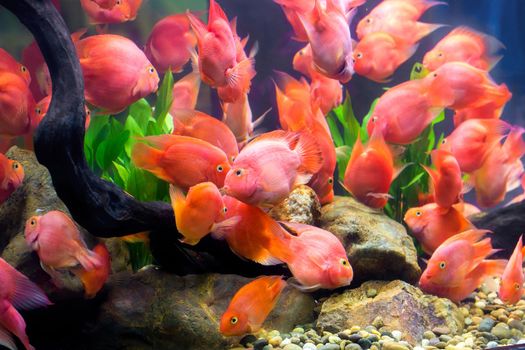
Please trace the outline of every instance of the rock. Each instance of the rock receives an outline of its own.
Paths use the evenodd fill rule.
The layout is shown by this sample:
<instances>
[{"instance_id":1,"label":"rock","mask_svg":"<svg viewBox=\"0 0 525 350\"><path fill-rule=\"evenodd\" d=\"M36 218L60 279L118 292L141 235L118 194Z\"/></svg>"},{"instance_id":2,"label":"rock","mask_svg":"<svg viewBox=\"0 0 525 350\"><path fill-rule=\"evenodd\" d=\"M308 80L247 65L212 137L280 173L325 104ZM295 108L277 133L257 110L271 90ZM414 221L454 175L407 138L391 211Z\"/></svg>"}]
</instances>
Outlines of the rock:
<instances>
[{"instance_id":1,"label":"rock","mask_svg":"<svg viewBox=\"0 0 525 350\"><path fill-rule=\"evenodd\" d=\"M90 322L90 326L82 326L84 339L76 337L68 344L60 347L53 343L56 338L43 335L31 338L36 348L54 349L59 348L82 349L154 349L158 350L169 349L222 349L238 343L241 337L224 337L219 333L218 324L222 315L236 291L252 279L239 276L214 274L177 276L151 267L134 274L122 273L114 276L107 287L107 296L97 311L97 317ZM264 324L265 329L278 329L284 332L289 332L298 324L313 322L314 299L310 296L288 286L283 292L278 303ZM85 348L76 345L85 343ZM273 345L273 338L268 342ZM40 326L33 323L34 327Z\"/></svg>"},{"instance_id":2,"label":"rock","mask_svg":"<svg viewBox=\"0 0 525 350\"><path fill-rule=\"evenodd\" d=\"M498 323L497 325L492 328L491 333L499 339L506 339L511 338L512 335L510 329L508 325L504 323Z\"/></svg>"},{"instance_id":3,"label":"rock","mask_svg":"<svg viewBox=\"0 0 525 350\"><path fill-rule=\"evenodd\" d=\"M302 185L295 188L285 200L273 208L269 213L276 221L285 221L314 225L318 222L321 211L321 206L316 194L311 188L305 185Z\"/></svg>"},{"instance_id":4,"label":"rock","mask_svg":"<svg viewBox=\"0 0 525 350\"><path fill-rule=\"evenodd\" d=\"M392 331L399 330L403 331L403 337L413 345L421 341L426 330L442 327L447 327L452 335L462 331L464 326L463 321L463 315L455 304L448 300L425 294L417 288L400 280L391 282L381 281L370 281L355 289L347 290L341 294L329 297L322 305L316 326L323 331L338 332L349 328L354 325L365 327L373 322L377 315L381 315L384 325L381 331L386 329ZM367 298L366 291L371 288L377 289L378 293L374 299Z\"/></svg>"},{"instance_id":5,"label":"rock","mask_svg":"<svg viewBox=\"0 0 525 350\"><path fill-rule=\"evenodd\" d=\"M253 341L253 346L254 350L262 350L265 346L269 344L269 342L265 339L259 339L254 342Z\"/></svg>"},{"instance_id":6,"label":"rock","mask_svg":"<svg viewBox=\"0 0 525 350\"><path fill-rule=\"evenodd\" d=\"M59 210L69 214L64 204L57 196L47 169L38 163L34 153L14 146L5 154L10 158L15 159L23 165L25 174L24 182L5 203L0 206L0 256L17 269L23 273L45 290L54 302L70 298L83 297L83 287L80 281L68 271L60 271L60 281L63 286L59 289L51 282L49 277L42 269L37 255L29 250L25 242L23 233L26 220L36 214L37 209L43 213L54 210ZM131 265L129 253L125 243L120 238L103 239L111 256L113 273L125 271L131 271ZM80 226L79 228L82 236L90 248L99 242Z\"/></svg>"},{"instance_id":7,"label":"rock","mask_svg":"<svg viewBox=\"0 0 525 350\"><path fill-rule=\"evenodd\" d=\"M340 348L341 347L337 344L335 344L329 343L331 344L326 344L320 347L319 350L339 350Z\"/></svg>"},{"instance_id":8,"label":"rock","mask_svg":"<svg viewBox=\"0 0 525 350\"><path fill-rule=\"evenodd\" d=\"M301 350L303 349L299 346L295 344L288 344L284 346L283 350Z\"/></svg>"},{"instance_id":9,"label":"rock","mask_svg":"<svg viewBox=\"0 0 525 350\"><path fill-rule=\"evenodd\" d=\"M490 332L494 326L495 322L494 319L490 318L491 317L486 317L480 322L478 326L478 330L482 332Z\"/></svg>"},{"instance_id":10,"label":"rock","mask_svg":"<svg viewBox=\"0 0 525 350\"><path fill-rule=\"evenodd\" d=\"M381 212L367 207L350 197L336 197L333 203L323 206L320 219L321 227L335 234L343 243L346 248L349 260L353 268L355 281L379 280L391 280L400 279L412 283L418 280L421 270L417 262L417 253L412 240L402 225L389 218Z\"/></svg>"},{"instance_id":11,"label":"rock","mask_svg":"<svg viewBox=\"0 0 525 350\"><path fill-rule=\"evenodd\" d=\"M389 341L391 342L385 342L383 345L382 349L385 350L408 350L410 349L406 346L405 345Z\"/></svg>"}]
</instances>

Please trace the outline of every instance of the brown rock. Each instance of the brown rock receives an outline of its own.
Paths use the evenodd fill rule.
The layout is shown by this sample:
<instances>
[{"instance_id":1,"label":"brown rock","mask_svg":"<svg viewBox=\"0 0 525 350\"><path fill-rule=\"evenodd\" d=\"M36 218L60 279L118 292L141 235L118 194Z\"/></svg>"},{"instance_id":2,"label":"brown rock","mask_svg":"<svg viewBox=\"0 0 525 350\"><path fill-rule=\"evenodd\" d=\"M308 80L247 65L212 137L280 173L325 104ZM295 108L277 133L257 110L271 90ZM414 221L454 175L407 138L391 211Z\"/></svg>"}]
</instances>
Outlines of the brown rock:
<instances>
[{"instance_id":1,"label":"brown rock","mask_svg":"<svg viewBox=\"0 0 525 350\"><path fill-rule=\"evenodd\" d=\"M277 206L272 209L269 214L277 221L284 221L314 225L317 223L320 215L321 206L316 194L311 188L305 185L301 185L294 189L287 198Z\"/></svg>"},{"instance_id":2,"label":"brown rock","mask_svg":"<svg viewBox=\"0 0 525 350\"><path fill-rule=\"evenodd\" d=\"M333 203L323 206L320 221L321 227L335 234L342 242L346 248L349 260L354 270L355 281L378 280L389 280L400 279L412 283L418 280L421 270L417 262L417 253L411 237L407 233L404 226L389 218L382 212L370 208L349 197L336 197Z\"/></svg>"},{"instance_id":3,"label":"brown rock","mask_svg":"<svg viewBox=\"0 0 525 350\"><path fill-rule=\"evenodd\" d=\"M464 324L463 315L456 305L449 300L425 294L419 289L402 281L397 280L392 282L380 281L372 281L364 283L361 287L346 291L339 295L334 295L324 302L316 325L323 331L338 332L356 325L362 327L372 324L377 316L381 315L385 330L398 330L402 332L405 339L414 345L422 339L426 329L448 329L451 335L457 334L463 330ZM366 291L371 288L377 289L378 293L374 298L367 297Z\"/></svg>"}]
</instances>

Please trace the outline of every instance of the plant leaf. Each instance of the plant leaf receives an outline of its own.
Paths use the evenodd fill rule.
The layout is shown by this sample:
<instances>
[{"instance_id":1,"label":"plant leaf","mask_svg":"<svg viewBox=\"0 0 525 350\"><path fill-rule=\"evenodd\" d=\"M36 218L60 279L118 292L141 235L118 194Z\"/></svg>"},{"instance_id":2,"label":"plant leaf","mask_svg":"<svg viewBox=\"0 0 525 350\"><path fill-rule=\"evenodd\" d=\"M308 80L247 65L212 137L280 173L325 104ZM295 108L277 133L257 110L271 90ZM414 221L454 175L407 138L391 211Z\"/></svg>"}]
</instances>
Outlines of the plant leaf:
<instances>
[{"instance_id":1,"label":"plant leaf","mask_svg":"<svg viewBox=\"0 0 525 350\"><path fill-rule=\"evenodd\" d=\"M162 130L162 126L165 124L165 120L167 116L173 100L173 96L172 94L174 81L172 72L169 69L165 74L161 85L157 93L157 99L153 116L156 121L157 125L157 130Z\"/></svg>"}]
</instances>

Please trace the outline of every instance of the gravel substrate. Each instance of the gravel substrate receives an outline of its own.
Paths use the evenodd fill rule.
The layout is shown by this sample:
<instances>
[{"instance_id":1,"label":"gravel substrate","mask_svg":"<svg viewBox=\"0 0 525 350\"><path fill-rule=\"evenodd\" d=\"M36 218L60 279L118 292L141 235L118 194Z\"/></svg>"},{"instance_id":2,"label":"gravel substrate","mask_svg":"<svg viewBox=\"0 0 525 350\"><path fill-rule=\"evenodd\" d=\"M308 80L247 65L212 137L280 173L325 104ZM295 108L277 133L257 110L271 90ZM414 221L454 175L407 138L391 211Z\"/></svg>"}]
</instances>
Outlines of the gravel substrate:
<instances>
[{"instance_id":1,"label":"gravel substrate","mask_svg":"<svg viewBox=\"0 0 525 350\"><path fill-rule=\"evenodd\" d=\"M388 331L382 328L377 328L373 325L362 328L356 326L335 334L327 332L319 333L314 329L312 324L297 327L291 333L281 333L276 330L259 332L258 337L251 335L243 338L240 346L234 349L238 350L248 348L259 350L279 349L284 350L425 350L443 349L448 350L462 349L467 350L488 349L506 345L525 344L525 300L521 300L515 305L506 305L498 298L496 293L483 288L474 293L459 306L465 318L465 326L464 333L460 335L452 335L445 332L438 334L431 331L426 331L422 340L416 347L403 340L401 330Z\"/></svg>"}]
</instances>

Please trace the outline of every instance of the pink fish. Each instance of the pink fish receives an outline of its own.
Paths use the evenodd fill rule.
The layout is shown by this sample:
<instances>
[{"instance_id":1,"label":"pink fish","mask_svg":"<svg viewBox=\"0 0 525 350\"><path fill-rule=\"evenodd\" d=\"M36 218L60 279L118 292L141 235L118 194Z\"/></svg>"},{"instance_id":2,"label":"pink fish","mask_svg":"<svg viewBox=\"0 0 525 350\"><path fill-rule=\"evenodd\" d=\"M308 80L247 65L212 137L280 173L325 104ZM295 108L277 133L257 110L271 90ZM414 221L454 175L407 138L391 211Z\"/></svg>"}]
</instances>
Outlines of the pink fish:
<instances>
[{"instance_id":1,"label":"pink fish","mask_svg":"<svg viewBox=\"0 0 525 350\"><path fill-rule=\"evenodd\" d=\"M35 108L35 102L26 81L18 74L7 71L0 71L0 135L9 136L20 136L28 132L30 127L30 122L33 117Z\"/></svg>"},{"instance_id":2,"label":"pink fish","mask_svg":"<svg viewBox=\"0 0 525 350\"><path fill-rule=\"evenodd\" d=\"M170 69L174 72L181 72L184 66L190 59L190 49L196 46L197 40L191 29L189 20L185 14L174 14L166 17L156 23L152 30L145 46L145 54L159 72L164 72Z\"/></svg>"},{"instance_id":3,"label":"pink fish","mask_svg":"<svg viewBox=\"0 0 525 350\"><path fill-rule=\"evenodd\" d=\"M83 73L85 85L85 97L88 102L108 113L118 113L134 102L156 91L158 87L159 79L157 72L140 49L130 40L118 35L105 34L88 37L75 43Z\"/></svg>"},{"instance_id":4,"label":"pink fish","mask_svg":"<svg viewBox=\"0 0 525 350\"><path fill-rule=\"evenodd\" d=\"M241 85L241 89L246 93L251 79L255 74L253 63L253 59L249 58L237 63L237 48L235 38L225 13L219 5L214 0L210 0L210 9L209 13L208 24L206 25L196 16L188 12L187 15L193 29L197 37L199 56L199 70L203 81L213 87L229 86L234 87Z\"/></svg>"},{"instance_id":5,"label":"pink fish","mask_svg":"<svg viewBox=\"0 0 525 350\"><path fill-rule=\"evenodd\" d=\"M332 289L349 285L353 278L353 271L347 257L345 249L337 237L330 232L313 226L302 224L285 222L284 225L298 237L293 237L289 244L290 257L286 262L295 279L299 284L298 288L304 291L313 291L321 288L326 289Z\"/></svg>"},{"instance_id":6,"label":"pink fish","mask_svg":"<svg viewBox=\"0 0 525 350\"><path fill-rule=\"evenodd\" d=\"M80 266L87 271L93 270L102 266L103 262L99 256L88 249L77 227L70 217L61 211L50 211L44 215L31 217L27 220L24 233L26 242L31 249L37 253L41 261L47 272L54 278L53 270L57 269L72 268Z\"/></svg>"},{"instance_id":7,"label":"pink fish","mask_svg":"<svg viewBox=\"0 0 525 350\"><path fill-rule=\"evenodd\" d=\"M440 148L451 152L456 159L462 171L469 173L473 172L481 167L490 150L503 139L510 129L510 125L501 120L493 119L479 120L481 119L471 119L462 123L448 136L443 140Z\"/></svg>"},{"instance_id":8,"label":"pink fish","mask_svg":"<svg viewBox=\"0 0 525 350\"><path fill-rule=\"evenodd\" d=\"M30 73L26 67L20 63L15 60L8 52L1 48L0 49L0 71L9 71L20 76L26 81L28 85L31 83L31 77Z\"/></svg>"},{"instance_id":9,"label":"pink fish","mask_svg":"<svg viewBox=\"0 0 525 350\"><path fill-rule=\"evenodd\" d=\"M51 305L51 303L43 291L26 277L11 266L4 260L0 258L0 287L0 344L10 349L17 349L15 343L11 337L10 333L16 336L22 343L26 350L33 350L34 348L30 345L28 337L26 333L26 324L23 318L17 310L18 309L26 310L30 309L34 309Z\"/></svg>"},{"instance_id":10,"label":"pink fish","mask_svg":"<svg viewBox=\"0 0 525 350\"><path fill-rule=\"evenodd\" d=\"M173 134L191 137L203 140L221 149L226 153L228 159L232 164L239 152L237 142L235 136L226 124L211 116L201 112L192 110L175 110L172 115L174 118L174 127Z\"/></svg>"},{"instance_id":11,"label":"pink fish","mask_svg":"<svg viewBox=\"0 0 525 350\"><path fill-rule=\"evenodd\" d=\"M22 183L25 176L23 166L17 161L9 159L4 155L0 153L0 204L6 201L9 197Z\"/></svg>"},{"instance_id":12,"label":"pink fish","mask_svg":"<svg viewBox=\"0 0 525 350\"><path fill-rule=\"evenodd\" d=\"M178 81L174 83L172 92L173 100L172 104L170 108L170 112L173 116L174 112L179 109L192 110L196 108L201 83L200 74L198 70L197 56L192 54L192 64L193 70Z\"/></svg>"},{"instance_id":13,"label":"pink fish","mask_svg":"<svg viewBox=\"0 0 525 350\"><path fill-rule=\"evenodd\" d=\"M91 24L106 24L127 22L135 19L137 15L138 10L142 4L142 0L81 0L80 2L82 7L88 16Z\"/></svg>"},{"instance_id":14,"label":"pink fish","mask_svg":"<svg viewBox=\"0 0 525 350\"><path fill-rule=\"evenodd\" d=\"M312 49L313 59L316 69L329 78L336 79L343 83L349 82L354 72L352 57L352 41L349 27L349 23L353 17L354 11L346 17L344 13L334 4L333 0L326 0L326 8L323 8L318 0L317 0L314 8L308 17L298 12L298 16L301 21L308 36L308 39Z\"/></svg>"},{"instance_id":15,"label":"pink fish","mask_svg":"<svg viewBox=\"0 0 525 350\"><path fill-rule=\"evenodd\" d=\"M440 108L432 107L426 95L426 88L424 84L421 80L411 80L398 85L386 91L379 99L375 107L367 126L368 134L372 135L376 127L381 127L382 129L385 141L398 144L409 144L416 140L424 130L437 116L443 110Z\"/></svg>"},{"instance_id":16,"label":"pink fish","mask_svg":"<svg viewBox=\"0 0 525 350\"><path fill-rule=\"evenodd\" d=\"M469 230L451 237L441 244L433 254L428 262L427 266L420 279L419 284L421 289L426 292L451 299L453 301L458 302L464 299L478 287L485 278L492 276L498 276L502 274L508 260L484 260L489 256L495 252L492 247L490 238L482 238L489 231L483 230Z\"/></svg>"},{"instance_id":17,"label":"pink fish","mask_svg":"<svg viewBox=\"0 0 525 350\"><path fill-rule=\"evenodd\" d=\"M277 130L272 132L261 135L244 147L235 160L230 170L226 176L224 189L225 193L249 204L256 205L272 205L281 202L296 186L307 183L316 172L320 170L323 159L319 147L313 138L306 133L296 133Z\"/></svg>"},{"instance_id":18,"label":"pink fish","mask_svg":"<svg viewBox=\"0 0 525 350\"><path fill-rule=\"evenodd\" d=\"M234 134L238 143L243 145L253 134L254 129L262 123L265 117L270 110L268 110L253 122L253 116L247 94L244 95L234 103L226 103L222 104L223 113L223 117L222 121L227 125Z\"/></svg>"},{"instance_id":19,"label":"pink fish","mask_svg":"<svg viewBox=\"0 0 525 350\"><path fill-rule=\"evenodd\" d=\"M504 271L501 279L501 283L498 294L501 300L509 304L515 304L520 300L523 294L523 284L524 280L523 267L523 253L522 251L523 247L521 235Z\"/></svg>"}]
</instances>

